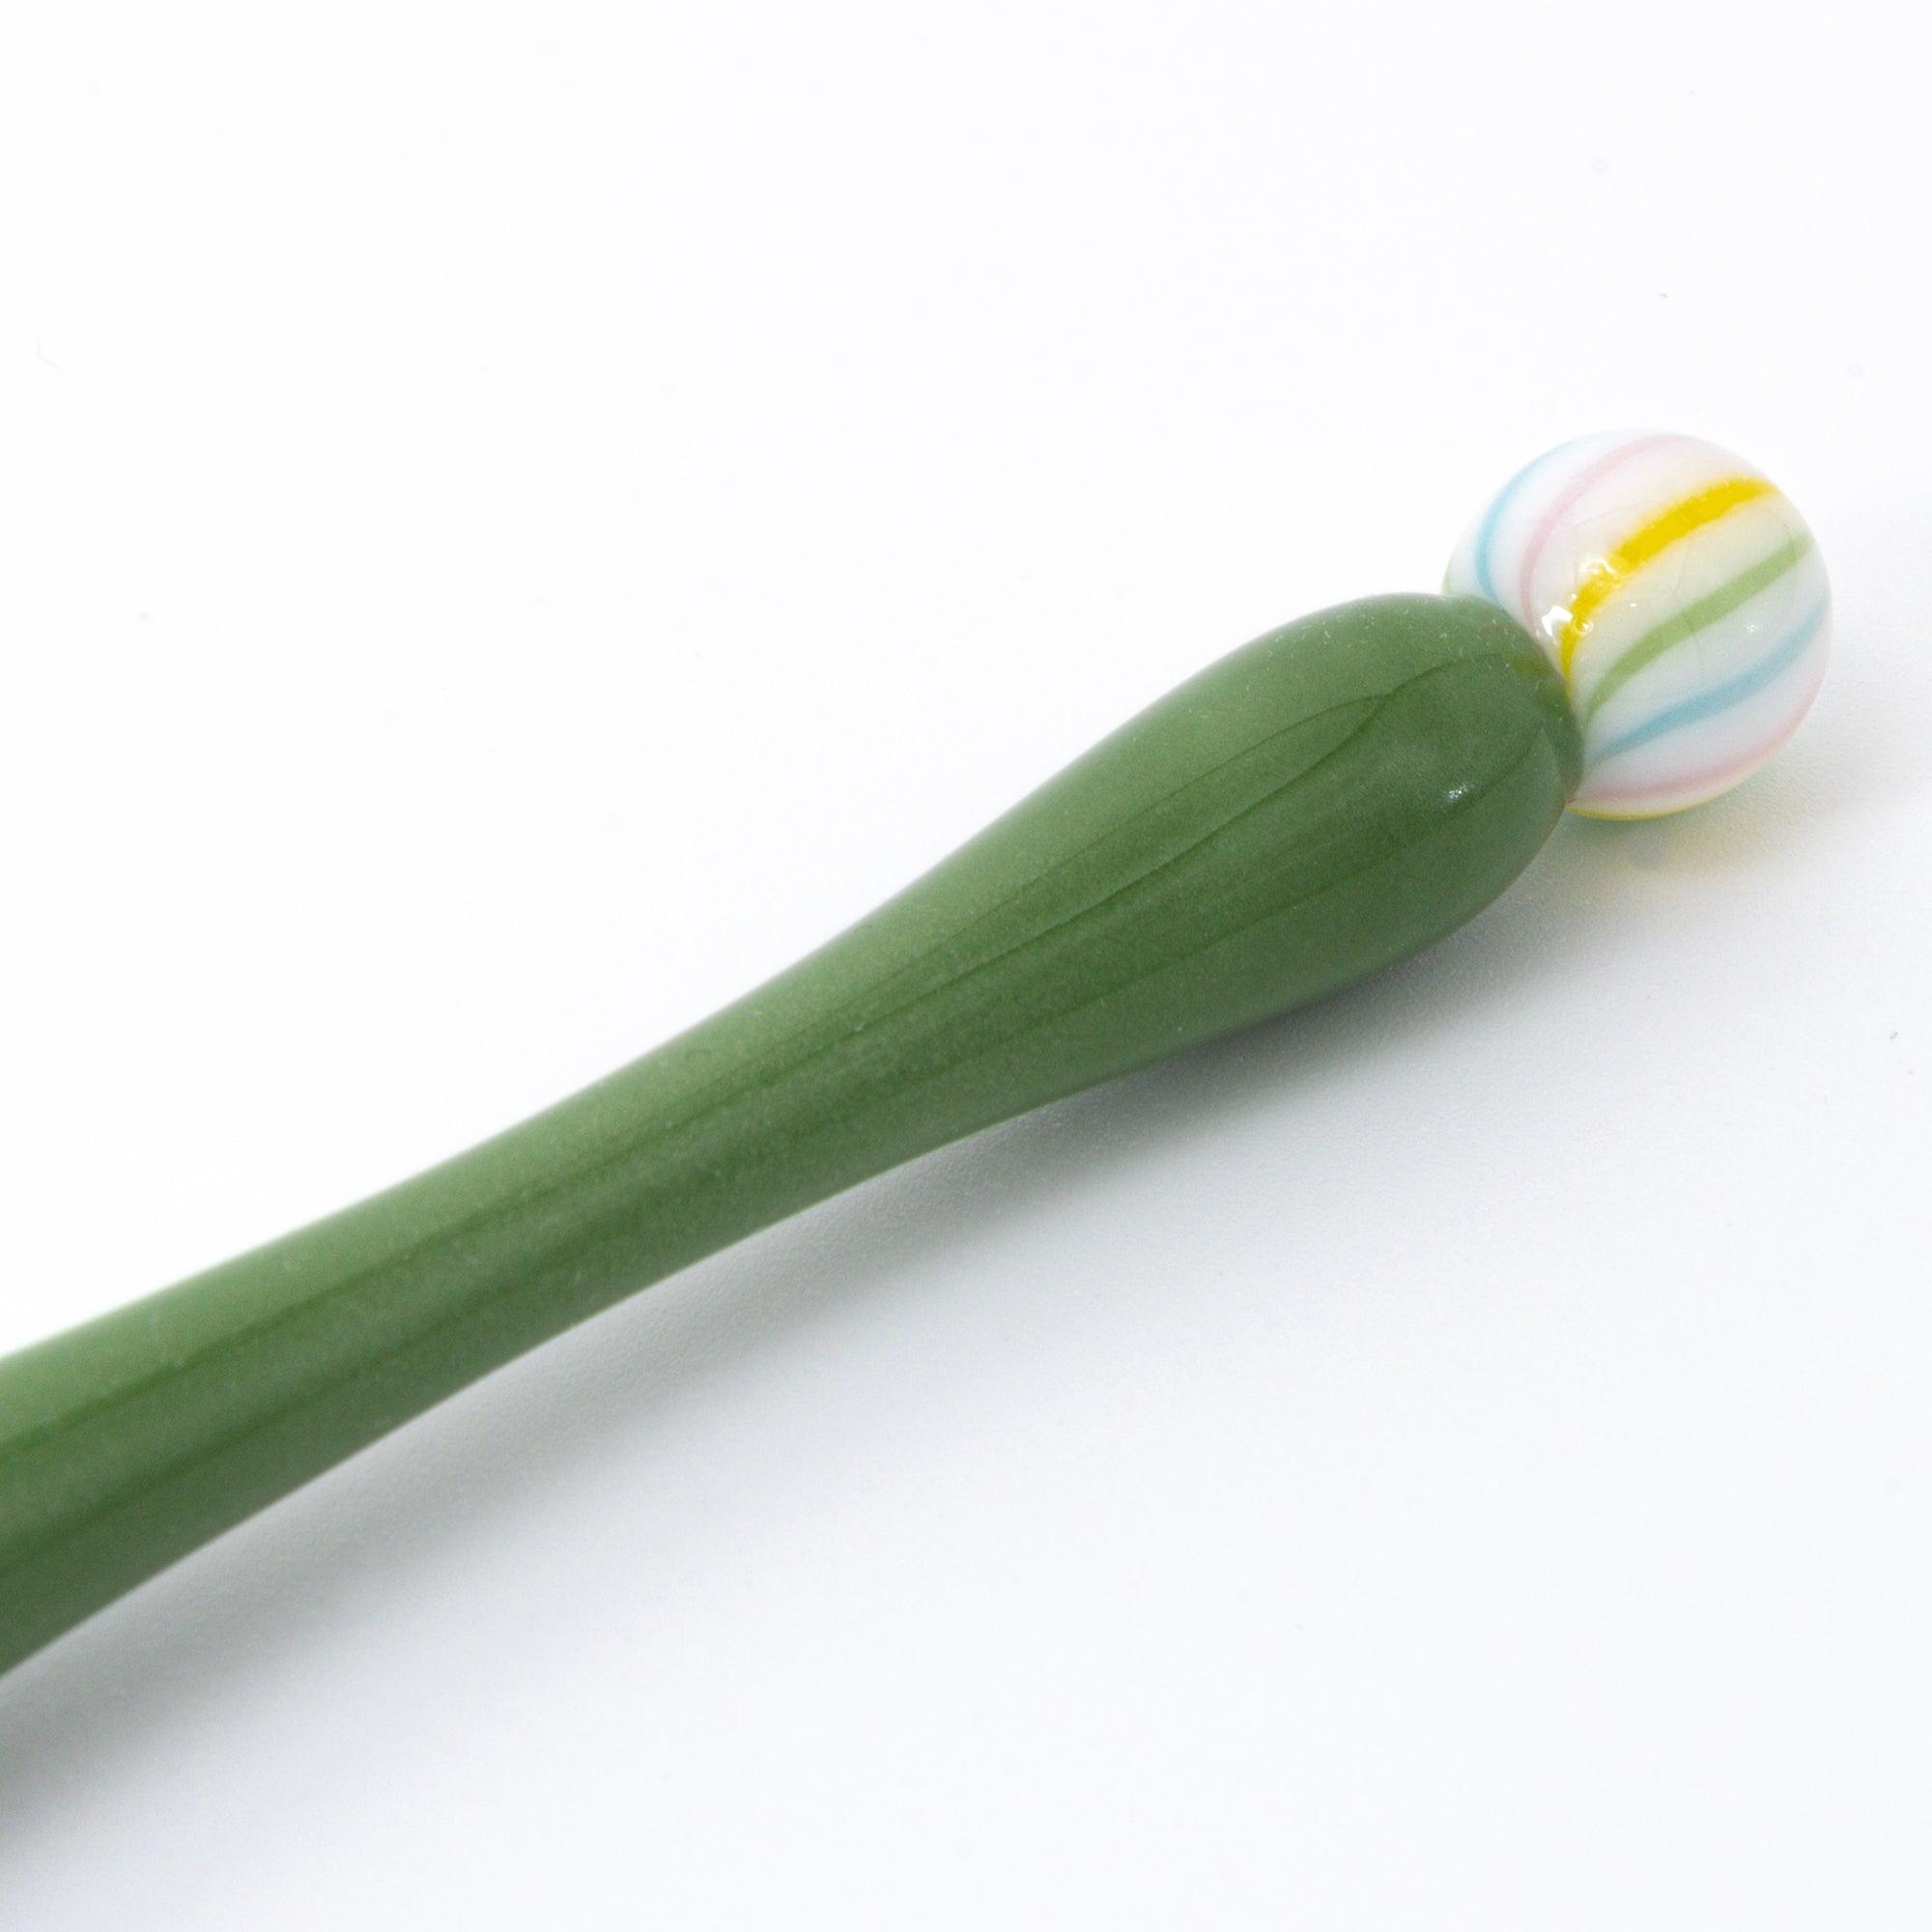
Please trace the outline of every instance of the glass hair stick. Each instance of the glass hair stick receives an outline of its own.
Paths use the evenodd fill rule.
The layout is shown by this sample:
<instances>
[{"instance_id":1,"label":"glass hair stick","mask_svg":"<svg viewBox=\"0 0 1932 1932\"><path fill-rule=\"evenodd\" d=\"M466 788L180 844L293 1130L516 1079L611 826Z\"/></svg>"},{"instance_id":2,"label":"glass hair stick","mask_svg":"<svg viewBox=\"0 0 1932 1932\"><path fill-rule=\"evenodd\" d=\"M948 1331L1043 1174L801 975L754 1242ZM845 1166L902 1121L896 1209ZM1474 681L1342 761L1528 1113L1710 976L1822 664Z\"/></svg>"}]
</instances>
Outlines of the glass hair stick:
<instances>
[{"instance_id":1,"label":"glass hair stick","mask_svg":"<svg viewBox=\"0 0 1932 1932\"><path fill-rule=\"evenodd\" d=\"M1606 434L1565 444L1531 463L1492 498L1455 550L1442 595L1378 596L1288 623L1212 665L1124 725L868 918L736 1004L550 1111L373 1199L0 1361L0 1670L18 1662L160 1570L474 1379L636 1291L839 1191L960 1137L1311 1001L1413 953L1470 920L1524 869L1567 809L1611 818L1661 815L1717 797L1765 762L1802 720L1822 676L1830 619L1826 578L1809 532L1788 500L1752 466L1686 436Z\"/></svg>"}]
</instances>

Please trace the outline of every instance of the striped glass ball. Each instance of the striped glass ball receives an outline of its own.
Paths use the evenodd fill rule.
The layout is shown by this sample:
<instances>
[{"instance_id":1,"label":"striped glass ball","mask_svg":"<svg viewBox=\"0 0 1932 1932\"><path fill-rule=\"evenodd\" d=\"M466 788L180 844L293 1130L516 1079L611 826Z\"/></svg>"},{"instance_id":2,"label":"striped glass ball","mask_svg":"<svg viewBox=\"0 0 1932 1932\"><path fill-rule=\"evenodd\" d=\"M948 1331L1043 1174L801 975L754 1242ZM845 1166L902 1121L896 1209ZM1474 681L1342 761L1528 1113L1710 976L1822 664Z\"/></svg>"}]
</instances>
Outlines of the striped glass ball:
<instances>
[{"instance_id":1,"label":"striped glass ball","mask_svg":"<svg viewBox=\"0 0 1932 1932\"><path fill-rule=\"evenodd\" d=\"M1754 468L1712 443L1677 435L1615 433L1582 438L1539 456L1499 490L1459 543L1444 582L1447 592L1482 597L1513 614L1538 639L1562 673L1584 736L1584 776L1573 809L1596 817L1634 818L1667 814L1716 798L1760 768L1796 729L1819 687L1828 652L1830 602L1826 576L1810 532L1791 502Z\"/></svg>"}]
</instances>

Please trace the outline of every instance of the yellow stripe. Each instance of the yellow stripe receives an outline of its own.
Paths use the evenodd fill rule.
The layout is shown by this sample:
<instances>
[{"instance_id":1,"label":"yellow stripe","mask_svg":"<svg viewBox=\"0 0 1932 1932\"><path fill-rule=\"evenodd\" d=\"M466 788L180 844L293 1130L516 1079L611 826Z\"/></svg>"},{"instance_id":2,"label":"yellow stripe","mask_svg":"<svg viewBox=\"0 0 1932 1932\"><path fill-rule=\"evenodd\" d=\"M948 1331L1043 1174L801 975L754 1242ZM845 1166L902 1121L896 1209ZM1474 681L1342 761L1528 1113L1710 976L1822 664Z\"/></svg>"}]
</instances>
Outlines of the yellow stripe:
<instances>
[{"instance_id":1,"label":"yellow stripe","mask_svg":"<svg viewBox=\"0 0 1932 1932\"><path fill-rule=\"evenodd\" d=\"M1634 532L1589 570L1579 585L1559 640L1559 664L1567 680L1571 673L1574 657L1593 617L1623 582L1670 546L1746 503L1776 493L1773 484L1759 476L1734 476L1709 486L1666 508Z\"/></svg>"}]
</instances>

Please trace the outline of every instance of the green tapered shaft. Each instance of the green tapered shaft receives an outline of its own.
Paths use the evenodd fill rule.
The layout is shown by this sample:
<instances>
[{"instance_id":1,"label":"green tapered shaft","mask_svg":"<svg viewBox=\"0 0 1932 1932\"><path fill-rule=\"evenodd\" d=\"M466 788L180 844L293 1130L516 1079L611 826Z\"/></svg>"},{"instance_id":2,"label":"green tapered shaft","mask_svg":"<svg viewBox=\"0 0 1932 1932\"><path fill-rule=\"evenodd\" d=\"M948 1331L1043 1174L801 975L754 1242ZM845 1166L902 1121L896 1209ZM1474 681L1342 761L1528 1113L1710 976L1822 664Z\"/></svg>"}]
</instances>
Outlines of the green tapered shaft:
<instances>
[{"instance_id":1,"label":"green tapered shaft","mask_svg":"<svg viewBox=\"0 0 1932 1932\"><path fill-rule=\"evenodd\" d=\"M1578 738L1559 681L1527 633L1485 602L1406 596L1367 600L1282 627L1214 665L1124 726L872 916L755 992L587 1091L418 1179L0 1363L0 1670L17 1662L155 1573L466 1384L616 1300L797 1210L956 1138L1312 1000L1412 953L1468 920L1519 874L1554 826L1578 779Z\"/></svg>"}]
</instances>

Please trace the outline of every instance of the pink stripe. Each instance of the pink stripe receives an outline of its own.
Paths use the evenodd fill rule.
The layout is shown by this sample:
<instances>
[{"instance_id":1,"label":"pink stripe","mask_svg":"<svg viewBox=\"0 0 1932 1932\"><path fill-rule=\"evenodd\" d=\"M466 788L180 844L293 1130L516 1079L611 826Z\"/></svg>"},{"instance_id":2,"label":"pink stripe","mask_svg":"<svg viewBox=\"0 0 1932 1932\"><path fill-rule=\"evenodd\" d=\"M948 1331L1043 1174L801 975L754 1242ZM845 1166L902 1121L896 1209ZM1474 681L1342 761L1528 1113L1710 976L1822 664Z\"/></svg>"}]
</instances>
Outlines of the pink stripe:
<instances>
[{"instance_id":1,"label":"pink stripe","mask_svg":"<svg viewBox=\"0 0 1932 1932\"><path fill-rule=\"evenodd\" d=\"M1578 499L1594 485L1634 456L1663 445L1688 440L1680 436L1662 434L1638 438L1617 446L1580 472L1551 502L1532 533L1524 554L1520 578L1518 613L1527 628L1541 636L1532 601L1534 576L1550 537Z\"/></svg>"}]
</instances>

